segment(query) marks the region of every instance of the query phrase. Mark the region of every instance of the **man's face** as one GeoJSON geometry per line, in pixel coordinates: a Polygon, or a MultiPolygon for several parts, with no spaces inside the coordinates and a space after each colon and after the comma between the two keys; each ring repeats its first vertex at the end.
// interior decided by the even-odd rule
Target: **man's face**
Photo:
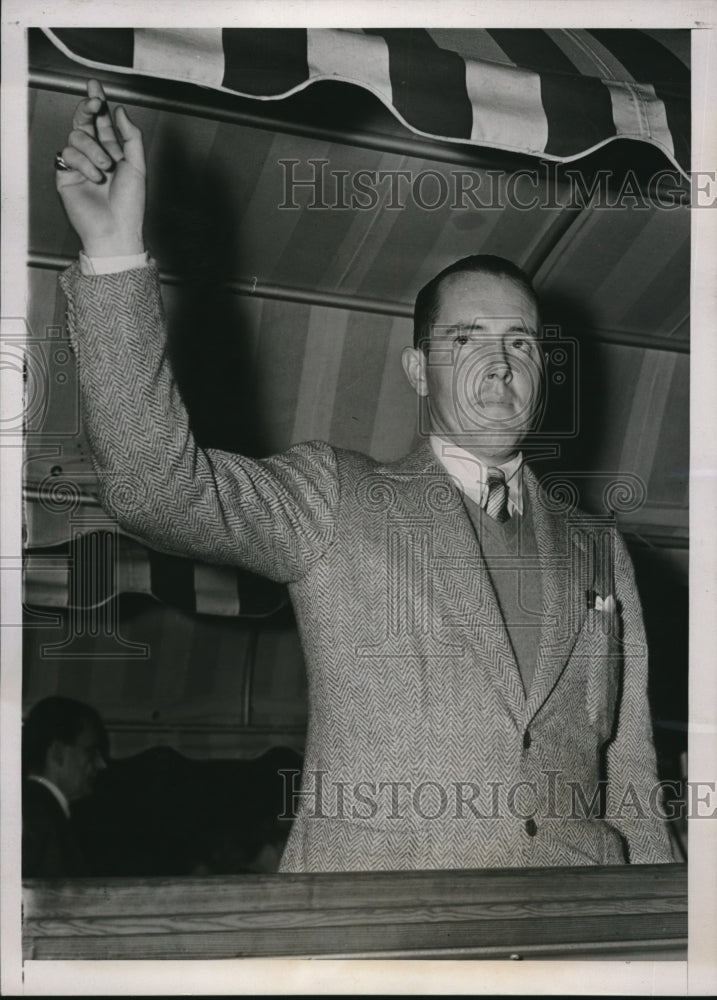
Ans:
{"type": "Polygon", "coordinates": [[[94,727],[88,725],[82,730],[74,744],[61,744],[61,752],[58,756],[58,769],[54,779],[69,801],[86,797],[92,793],[98,773],[106,766],[101,750],[99,735],[94,727]]]}
{"type": "Polygon", "coordinates": [[[537,339],[538,313],[534,299],[511,278],[479,273],[463,273],[447,277],[439,288],[439,306],[432,330],[427,356],[417,355],[417,364],[422,367],[421,378],[414,388],[427,397],[430,429],[483,458],[499,461],[514,455],[532,423],[542,400],[543,384],[541,354],[537,339]]]}

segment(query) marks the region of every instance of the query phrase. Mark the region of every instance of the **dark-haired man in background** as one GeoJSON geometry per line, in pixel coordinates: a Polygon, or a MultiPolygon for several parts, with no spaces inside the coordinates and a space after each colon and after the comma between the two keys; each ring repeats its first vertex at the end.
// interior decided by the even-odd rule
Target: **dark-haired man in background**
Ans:
{"type": "Polygon", "coordinates": [[[22,797],[22,871],[24,877],[75,877],[91,874],[72,828],[70,804],[91,794],[98,774],[105,766],[107,739],[103,724],[98,713],[90,706],[70,698],[55,696],[41,700],[32,708],[23,724],[22,748],[24,777],[22,797]]]}
{"type": "Polygon", "coordinates": [[[142,247],[145,165],[141,133],[120,108],[113,122],[99,84],[91,80],[56,168],[59,194],[84,247],[80,260],[63,277],[88,433],[103,504],[124,528],[155,547],[214,562],[234,563],[288,584],[308,669],[310,716],[298,813],[282,861],[282,870],[428,869],[638,863],[671,861],[665,825],[660,816],[647,693],[647,650],[633,573],[624,545],[615,530],[598,531],[584,514],[555,510],[519,450],[539,414],[543,393],[537,301],[527,277],[510,261],[482,256],[466,258],[442,272],[418,295],[413,346],[403,352],[404,369],[426,412],[425,440],[409,456],[388,465],[317,441],[260,461],[197,445],[168,363],[157,269],[142,247]]]}

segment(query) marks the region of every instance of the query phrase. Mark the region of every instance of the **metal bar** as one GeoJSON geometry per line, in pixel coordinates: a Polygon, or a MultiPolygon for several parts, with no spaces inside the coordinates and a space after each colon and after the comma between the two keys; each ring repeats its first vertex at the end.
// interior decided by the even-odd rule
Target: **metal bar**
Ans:
{"type": "Polygon", "coordinates": [[[556,248],[568,231],[581,217],[585,209],[565,207],[553,223],[543,235],[534,249],[529,256],[523,269],[533,280],[545,261],[556,248]]]}
{"type": "Polygon", "coordinates": [[[676,340],[669,337],[652,337],[647,334],[642,334],[632,331],[597,329],[591,329],[590,338],[601,342],[625,346],[642,347],[650,349],[667,351],[675,353],[690,354],[690,345],[689,341],[676,340]]]}
{"type": "MultiPolygon", "coordinates": [[[[73,503],[77,503],[80,506],[85,506],[100,509],[101,505],[97,498],[89,494],[83,493],[79,493],[75,498],[73,495],[73,503]]],[[[34,486],[23,486],[23,499],[42,502],[45,498],[42,490],[34,486]]]]}
{"type": "MultiPolygon", "coordinates": [[[[414,309],[411,304],[318,290],[310,290],[244,280],[236,280],[217,283],[217,289],[235,294],[266,298],[361,312],[412,318],[414,309]]],[[[675,341],[666,337],[658,337],[626,331],[592,330],[590,334],[592,340],[624,346],[632,346],[652,350],[661,350],[677,353],[690,354],[689,342],[675,341]]],[[[72,263],[72,258],[33,252],[28,254],[28,266],[41,269],[63,270],[72,263]]],[[[180,286],[186,282],[180,275],[160,271],[161,282],[171,286],[180,286]]]]}
{"type": "Polygon", "coordinates": [[[278,726],[271,724],[231,724],[216,722],[201,723],[195,722],[188,723],[119,722],[105,719],[104,723],[107,730],[114,733],[130,734],[128,733],[201,734],[210,733],[220,735],[261,735],[281,733],[287,734],[304,735],[306,731],[306,724],[284,724],[278,726]]]}
{"type": "MultiPolygon", "coordinates": [[[[109,100],[180,114],[327,141],[464,166],[495,169],[499,159],[502,167],[508,171],[533,166],[538,170],[540,161],[533,157],[500,151],[487,154],[473,146],[436,142],[409,134],[404,137],[358,129],[341,129],[302,122],[294,122],[278,113],[248,111],[244,108],[218,106],[218,100],[247,101],[242,96],[202,90],[194,100],[153,93],[148,87],[105,81],[104,74],[95,70],[76,76],[68,73],[38,69],[29,69],[29,86],[35,89],[85,96],[86,90],[86,75],[102,76],[104,90],[109,100]]],[[[166,86],[166,81],[157,81],[158,86],[166,86]]]]}
{"type": "Polygon", "coordinates": [[[259,630],[255,625],[252,629],[244,660],[244,672],[242,688],[242,730],[251,729],[253,681],[254,677],[254,669],[259,637],[259,630]]]}
{"type": "MultiPolygon", "coordinates": [[[[289,287],[240,279],[240,280],[217,282],[216,289],[234,294],[254,296],[260,298],[276,299],[314,305],[322,305],[332,308],[407,317],[413,317],[413,305],[338,293],[289,287]]],[[[28,256],[28,264],[32,267],[62,271],[73,263],[72,258],[31,252],[28,256]]],[[[163,284],[171,286],[181,286],[187,281],[178,274],[161,271],[160,278],[163,284]]]]}
{"type": "Polygon", "coordinates": [[[650,533],[633,530],[623,525],[620,529],[621,533],[625,538],[646,548],[655,548],[666,549],[685,550],[689,548],[689,537],[685,535],[676,535],[665,533],[658,533],[654,532],[654,527],[650,533]]]}
{"type": "Polygon", "coordinates": [[[643,957],[655,960],[676,960],[687,957],[687,938],[655,938],[618,941],[571,942],[544,945],[536,944],[520,945],[513,948],[506,946],[473,947],[436,949],[411,949],[387,951],[347,952],[316,955],[298,956],[322,961],[326,960],[402,958],[439,959],[469,959],[474,958],[518,961],[527,958],[552,958],[572,955],[581,957],[596,954],[600,957],[638,953],[643,957]]]}

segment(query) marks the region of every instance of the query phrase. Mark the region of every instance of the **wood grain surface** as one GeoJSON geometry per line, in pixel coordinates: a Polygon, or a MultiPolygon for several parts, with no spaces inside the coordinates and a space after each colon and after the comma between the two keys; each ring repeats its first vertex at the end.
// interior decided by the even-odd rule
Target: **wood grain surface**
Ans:
{"type": "Polygon", "coordinates": [[[291,874],[175,879],[90,879],[67,881],[27,880],[24,885],[24,954],[26,959],[209,958],[260,956],[316,956],[513,958],[570,955],[680,959],[686,956],[687,926],[687,886],[685,865],[660,865],[519,870],[291,874]]]}

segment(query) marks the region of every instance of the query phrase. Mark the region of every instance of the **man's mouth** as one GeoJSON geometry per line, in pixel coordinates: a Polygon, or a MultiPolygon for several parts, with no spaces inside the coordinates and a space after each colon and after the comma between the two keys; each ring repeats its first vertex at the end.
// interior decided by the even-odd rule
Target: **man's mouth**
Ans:
{"type": "Polygon", "coordinates": [[[513,415],[515,411],[514,404],[510,401],[490,400],[480,399],[477,403],[478,409],[482,411],[487,415],[494,415],[506,419],[513,415]]]}

